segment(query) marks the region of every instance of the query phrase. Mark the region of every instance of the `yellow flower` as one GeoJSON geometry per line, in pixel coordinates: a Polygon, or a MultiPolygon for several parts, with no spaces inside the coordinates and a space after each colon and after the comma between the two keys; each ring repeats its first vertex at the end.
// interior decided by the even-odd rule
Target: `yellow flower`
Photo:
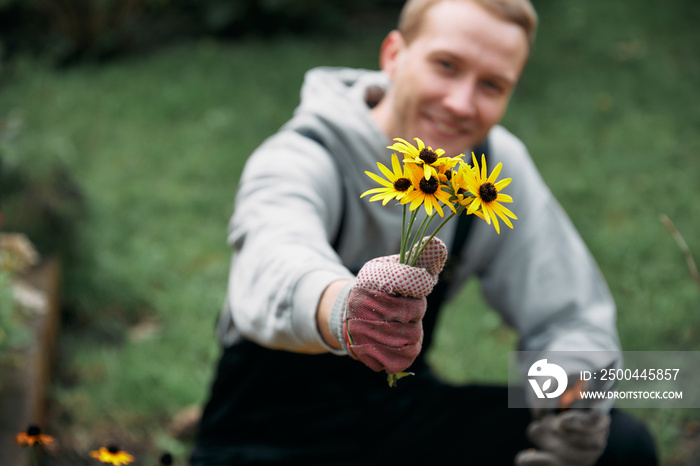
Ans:
{"type": "Polygon", "coordinates": [[[15,436],[15,441],[17,445],[22,446],[32,446],[35,444],[46,446],[50,445],[54,440],[53,436],[42,434],[40,428],[34,425],[30,425],[26,431],[20,433],[15,436]]]}
{"type": "Polygon", "coordinates": [[[467,183],[468,179],[474,175],[474,169],[469,165],[465,163],[462,163],[457,171],[452,171],[449,180],[452,195],[450,199],[453,203],[456,203],[466,208],[470,205],[474,198],[474,197],[468,190],[468,185],[467,183]]]}
{"type": "Polygon", "coordinates": [[[451,174],[452,170],[458,163],[462,162],[463,153],[455,157],[441,157],[439,164],[437,168],[438,175],[442,182],[446,182],[450,180],[449,175],[451,174]]]}
{"type": "Polygon", "coordinates": [[[93,451],[90,452],[90,456],[103,463],[109,463],[118,466],[130,463],[134,461],[134,457],[125,451],[121,451],[117,446],[110,446],[108,447],[100,447],[99,450],[93,451]]]}
{"type": "Polygon", "coordinates": [[[385,205],[392,199],[400,200],[413,188],[413,184],[407,176],[399,162],[396,154],[392,154],[392,166],[393,172],[378,161],[377,166],[387,179],[384,179],[377,175],[368,171],[364,171],[368,176],[378,183],[385,187],[374,188],[364,192],[360,197],[370,194],[376,194],[370,198],[370,202],[378,200],[383,200],[382,204],[385,205]]]}
{"type": "Polygon", "coordinates": [[[482,164],[480,169],[475,155],[472,151],[473,167],[472,176],[466,175],[466,179],[467,189],[474,197],[467,210],[467,214],[475,214],[484,219],[490,224],[492,219],[497,233],[500,234],[500,229],[498,219],[499,216],[512,230],[513,226],[508,218],[517,219],[517,217],[508,209],[499,203],[513,203],[512,197],[499,192],[504,188],[513,180],[509,178],[496,182],[496,180],[502,168],[501,162],[494,168],[490,176],[487,177],[487,170],[485,156],[482,154],[482,164]]]}
{"type": "Polygon", "coordinates": [[[426,147],[422,140],[418,138],[414,138],[417,143],[417,147],[400,138],[393,139],[397,142],[387,148],[395,150],[404,154],[404,163],[411,163],[423,168],[423,176],[428,181],[433,174],[444,173],[446,169],[453,168],[463,155],[455,157],[441,157],[446,152],[442,149],[438,149],[434,150],[430,147],[426,147]]]}
{"type": "Polygon", "coordinates": [[[456,211],[450,201],[450,193],[443,191],[442,188],[447,186],[440,182],[437,174],[432,174],[428,179],[424,178],[422,168],[413,166],[414,168],[407,167],[415,189],[406,195],[401,200],[402,204],[410,204],[409,210],[413,211],[417,208],[423,205],[428,216],[431,216],[434,208],[442,218],[444,215],[440,202],[446,204],[451,210],[456,211]]]}

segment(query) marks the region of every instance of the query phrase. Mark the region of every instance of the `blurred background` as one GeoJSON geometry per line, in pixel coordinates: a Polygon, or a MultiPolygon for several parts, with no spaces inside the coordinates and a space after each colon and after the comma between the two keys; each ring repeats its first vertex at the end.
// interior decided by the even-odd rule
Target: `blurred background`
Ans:
{"type": "MultiPolygon", "coordinates": [[[[46,464],[90,464],[88,450],[115,443],[136,456],[136,464],[154,464],[164,450],[184,465],[191,446],[187,421],[206,398],[218,351],[212,330],[225,293],[230,251],[224,241],[240,171],[250,152],[292,115],[305,70],[322,65],[377,68],[378,45],[394,24],[402,0],[335,2],[316,0],[0,0],[0,231],[26,233],[41,257],[61,260],[60,321],[44,430],[57,438],[59,446],[46,464]]],[[[631,351],[700,351],[700,287],[689,263],[700,256],[700,35],[700,3],[695,0],[660,0],[568,2],[533,0],[541,20],[533,54],[502,123],[526,142],[540,171],[590,247],[617,301],[622,348],[631,351]]],[[[516,335],[483,305],[476,282],[471,283],[441,317],[437,340],[429,356],[441,375],[452,381],[507,382],[507,355],[517,342],[516,335]]],[[[692,465],[700,459],[700,412],[696,410],[644,410],[633,412],[647,422],[657,438],[664,465],[692,465]]],[[[2,337],[23,333],[6,289],[8,280],[0,275],[0,353],[27,342],[2,337]]]]}

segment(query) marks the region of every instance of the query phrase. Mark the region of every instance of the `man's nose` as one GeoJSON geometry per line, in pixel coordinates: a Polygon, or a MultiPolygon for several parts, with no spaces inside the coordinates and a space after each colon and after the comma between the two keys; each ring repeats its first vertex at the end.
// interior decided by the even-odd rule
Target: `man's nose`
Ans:
{"type": "Polygon", "coordinates": [[[476,112],[476,98],[477,82],[474,77],[465,77],[464,79],[453,83],[449,88],[444,100],[444,105],[455,117],[464,118],[469,118],[474,116],[476,112]]]}

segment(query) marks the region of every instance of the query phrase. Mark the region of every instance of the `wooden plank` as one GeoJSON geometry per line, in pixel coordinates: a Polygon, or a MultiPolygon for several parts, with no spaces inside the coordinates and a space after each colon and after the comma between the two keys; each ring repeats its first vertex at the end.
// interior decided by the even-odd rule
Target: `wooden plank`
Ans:
{"type": "Polygon", "coordinates": [[[0,389],[0,456],[3,464],[21,466],[27,465],[29,460],[28,451],[17,446],[14,441],[15,435],[33,424],[43,427],[47,419],[47,403],[55,357],[60,325],[60,269],[59,260],[55,258],[48,258],[18,278],[42,293],[46,303],[45,312],[33,316],[30,323],[32,339],[26,347],[12,353],[10,365],[2,369],[2,385],[0,389]]]}

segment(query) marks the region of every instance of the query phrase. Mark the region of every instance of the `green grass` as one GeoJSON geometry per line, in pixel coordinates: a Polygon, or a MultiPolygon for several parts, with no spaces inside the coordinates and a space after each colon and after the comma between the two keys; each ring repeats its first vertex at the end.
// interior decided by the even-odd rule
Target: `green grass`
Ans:
{"type": "MultiPolygon", "coordinates": [[[[56,434],[83,451],[114,440],[150,459],[161,449],[171,449],[183,459],[188,447],[168,437],[167,422],[178,409],[204,401],[217,354],[212,328],[225,292],[230,252],[224,241],[240,169],[251,150],[289,118],[296,103],[304,71],[315,65],[343,65],[376,68],[376,48],[382,35],[371,31],[350,40],[285,39],[272,41],[250,40],[224,44],[207,40],[170,46],[159,51],[100,65],[85,65],[61,71],[52,70],[33,60],[23,60],[5,72],[0,117],[20,109],[26,120],[19,139],[2,145],[5,156],[43,161],[57,158],[69,166],[85,195],[87,214],[78,229],[79,252],[64,272],[67,322],[60,340],[61,375],[53,390],[56,434]]],[[[682,253],[658,217],[665,212],[672,219],[698,258],[700,247],[698,207],[700,163],[700,71],[694,20],[700,11],[694,2],[644,0],[645,7],[632,8],[625,2],[542,2],[539,6],[542,23],[533,55],[503,123],[525,141],[544,177],[573,220],[598,261],[618,304],[621,342],[626,350],[700,350],[700,292],[688,273],[682,253]]],[[[471,283],[441,317],[436,345],[430,356],[443,376],[454,381],[505,382],[507,355],[518,339],[482,302],[476,283],[471,283]]],[[[640,410],[634,413],[648,421],[662,449],[665,464],[691,464],[685,428],[700,419],[697,410],[640,410]]]]}
{"type": "Polygon", "coordinates": [[[5,155],[15,160],[33,157],[38,164],[57,158],[70,167],[84,193],[88,214],[79,229],[77,261],[65,265],[66,324],[61,339],[61,375],[54,389],[56,422],[83,451],[114,438],[133,449],[150,447],[150,455],[165,447],[185,455],[186,448],[167,437],[167,423],[178,409],[204,401],[218,351],[212,328],[221,308],[231,253],[226,243],[226,229],[242,164],[253,149],[287,120],[296,105],[304,71],[315,65],[375,66],[376,57],[360,52],[375,46],[381,35],[349,43],[333,43],[297,39],[220,44],[208,40],[171,46],[154,54],[133,57],[100,66],[86,66],[55,72],[29,59],[16,64],[10,77],[12,91],[0,96],[0,109],[19,110],[26,116],[21,138],[3,146],[5,155]],[[143,338],[133,338],[140,328],[153,330],[143,338]]]}
{"type": "MultiPolygon", "coordinates": [[[[700,291],[686,267],[683,254],[660,219],[661,214],[668,215],[684,237],[696,258],[700,258],[700,219],[697,202],[700,191],[700,134],[700,63],[694,56],[699,42],[691,24],[700,12],[697,5],[687,2],[641,2],[646,6],[632,9],[627,2],[547,3],[540,10],[542,22],[534,52],[503,123],[526,142],[541,172],[573,220],[599,263],[618,305],[618,327],[624,350],[673,350],[696,351],[700,349],[700,291]]],[[[500,325],[479,296],[478,288],[472,284],[447,311],[432,359],[449,380],[507,381],[507,353],[517,341],[517,335],[500,325]],[[470,355],[466,360],[448,357],[459,352],[470,355]],[[471,304],[465,313],[460,304],[468,300],[471,304]]],[[[673,410],[634,410],[634,414],[646,420],[658,440],[664,464],[688,464],[700,454],[695,436],[689,436],[700,417],[697,409],[673,410]]]]}

